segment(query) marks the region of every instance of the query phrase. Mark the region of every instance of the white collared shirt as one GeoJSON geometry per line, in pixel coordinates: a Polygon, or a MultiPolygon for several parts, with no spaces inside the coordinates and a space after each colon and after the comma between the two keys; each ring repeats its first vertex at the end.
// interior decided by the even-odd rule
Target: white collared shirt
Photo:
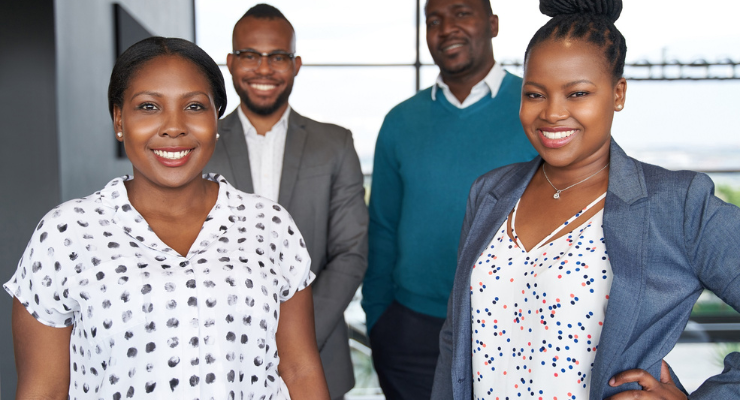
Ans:
{"type": "Polygon", "coordinates": [[[248,149],[254,193],[271,200],[277,202],[278,198],[288,125],[288,119],[291,109],[289,105],[281,118],[264,136],[257,134],[256,130],[239,106],[238,111],[239,118],[243,127],[248,149]]]}
{"type": "Polygon", "coordinates": [[[432,88],[431,95],[433,101],[436,101],[437,87],[441,88],[447,100],[456,107],[462,109],[474,104],[483,98],[489,93],[493,99],[498,92],[506,73],[501,65],[496,62],[484,79],[475,85],[471,90],[470,94],[466,97],[462,103],[456,98],[449,88],[449,86],[444,82],[441,73],[437,78],[436,83],[432,88]]]}

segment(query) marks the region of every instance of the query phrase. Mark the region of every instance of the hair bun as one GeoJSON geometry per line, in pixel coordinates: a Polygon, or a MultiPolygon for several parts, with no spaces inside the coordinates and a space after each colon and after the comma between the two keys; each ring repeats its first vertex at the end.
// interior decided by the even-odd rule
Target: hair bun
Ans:
{"type": "Polygon", "coordinates": [[[560,15],[585,14],[591,14],[602,15],[608,19],[613,23],[617,21],[622,11],[622,0],[540,0],[540,11],[547,16],[554,17],[560,15]]]}

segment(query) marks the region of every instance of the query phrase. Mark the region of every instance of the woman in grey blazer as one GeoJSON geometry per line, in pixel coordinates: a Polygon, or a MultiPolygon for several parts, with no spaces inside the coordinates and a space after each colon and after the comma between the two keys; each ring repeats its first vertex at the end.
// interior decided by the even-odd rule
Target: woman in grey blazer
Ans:
{"type": "MultiPolygon", "coordinates": [[[[675,345],[688,320],[693,304],[706,287],[736,309],[740,309],[740,210],[714,196],[712,182],[706,175],[689,171],[670,171],[629,158],[610,136],[613,114],[625,107],[626,83],[622,75],[627,45],[614,24],[622,9],[621,0],[540,0],[540,11],[553,17],[532,39],[525,55],[525,73],[520,117],[526,134],[541,156],[529,162],[501,167],[477,179],[471,190],[459,247],[458,266],[446,322],[440,337],[440,352],[432,399],[562,398],[575,399],[686,399],[688,394],[663,359],[675,345]],[[567,319],[568,312],[575,312],[573,322],[567,319]],[[579,228],[562,230],[561,225],[579,228]]],[[[740,399],[740,353],[727,355],[723,372],[705,381],[690,399],[740,399]]]]}

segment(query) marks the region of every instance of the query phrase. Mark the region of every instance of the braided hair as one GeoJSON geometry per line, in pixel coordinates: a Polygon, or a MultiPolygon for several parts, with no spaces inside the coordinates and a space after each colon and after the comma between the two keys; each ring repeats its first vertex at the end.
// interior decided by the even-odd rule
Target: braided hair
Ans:
{"type": "Polygon", "coordinates": [[[623,76],[626,53],[626,41],[614,24],[619,17],[622,10],[622,0],[540,0],[540,12],[553,18],[538,30],[530,41],[525,53],[525,64],[532,48],[536,45],[549,39],[555,40],[576,39],[586,41],[604,49],[605,60],[612,70],[613,78],[615,82],[623,76]]]}

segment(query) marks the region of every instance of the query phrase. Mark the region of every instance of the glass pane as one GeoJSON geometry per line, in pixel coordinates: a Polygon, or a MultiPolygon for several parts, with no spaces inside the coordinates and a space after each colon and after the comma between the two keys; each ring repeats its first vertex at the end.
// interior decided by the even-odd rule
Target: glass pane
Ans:
{"type": "MultiPolygon", "coordinates": [[[[297,34],[297,51],[305,64],[329,63],[413,63],[415,59],[415,38],[414,34],[416,7],[413,0],[376,0],[371,3],[341,0],[275,0],[269,3],[278,8],[292,22],[297,34]]],[[[254,4],[238,0],[195,0],[197,44],[202,47],[219,63],[225,63],[226,54],[233,50],[230,45],[234,23],[254,4]]]]}
{"type": "Polygon", "coordinates": [[[713,170],[722,169],[734,169],[740,171],[740,135],[731,134],[737,111],[737,95],[740,85],[739,81],[657,82],[629,81],[625,109],[615,115],[612,131],[614,137],[628,153],[643,161],[674,169],[713,170]]]}
{"type": "MultiPolygon", "coordinates": [[[[290,103],[295,110],[305,116],[319,121],[334,123],[349,129],[353,132],[354,143],[362,164],[363,171],[371,173],[375,143],[379,129],[387,112],[393,107],[414,94],[415,74],[413,67],[303,67],[295,81],[290,103]]],[[[226,82],[229,113],[241,102],[233,88],[231,77],[227,68],[221,67],[226,82]]]]}

